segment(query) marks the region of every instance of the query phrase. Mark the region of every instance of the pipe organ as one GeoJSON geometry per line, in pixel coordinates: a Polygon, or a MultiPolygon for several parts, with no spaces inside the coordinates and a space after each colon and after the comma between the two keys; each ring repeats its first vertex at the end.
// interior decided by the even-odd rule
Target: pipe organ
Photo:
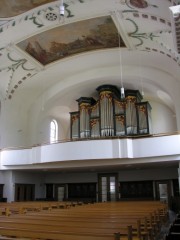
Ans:
{"type": "Polygon", "coordinates": [[[125,90],[125,98],[121,100],[121,95],[119,90],[117,86],[111,85],[101,85],[96,89],[98,93],[99,97],[96,101],[93,97],[81,97],[77,99],[78,105],[78,111],[74,112],[70,112],[71,130],[71,139],[84,138],[108,137],[115,136],[128,136],[150,134],[151,132],[151,106],[147,101],[142,103],[142,96],[138,90],[125,90]]]}

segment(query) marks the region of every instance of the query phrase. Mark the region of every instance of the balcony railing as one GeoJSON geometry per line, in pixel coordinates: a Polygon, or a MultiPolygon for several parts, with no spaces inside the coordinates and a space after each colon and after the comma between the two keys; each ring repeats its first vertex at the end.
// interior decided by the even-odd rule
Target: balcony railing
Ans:
{"type": "Polygon", "coordinates": [[[23,147],[2,149],[0,153],[0,169],[9,169],[15,167],[17,168],[23,166],[30,167],[34,167],[35,165],[59,163],[59,164],[77,161],[81,160],[86,161],[97,160],[101,165],[105,161],[114,161],[118,163],[125,162],[130,164],[140,162],[145,160],[154,162],[167,161],[180,161],[180,133],[173,133],[169,134],[165,134],[159,134],[143,136],[113,137],[69,140],[69,139],[57,141],[53,144],[47,143],[37,144],[28,148],[23,147]]]}

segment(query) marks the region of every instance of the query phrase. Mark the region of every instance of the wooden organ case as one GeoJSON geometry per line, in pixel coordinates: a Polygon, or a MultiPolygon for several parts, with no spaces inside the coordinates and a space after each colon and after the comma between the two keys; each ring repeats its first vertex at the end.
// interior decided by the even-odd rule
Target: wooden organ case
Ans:
{"type": "Polygon", "coordinates": [[[125,136],[142,135],[146,135],[151,133],[151,107],[148,101],[142,102],[143,97],[138,90],[125,90],[125,98],[121,100],[121,95],[119,90],[117,86],[111,85],[101,85],[96,89],[98,93],[99,97],[97,101],[91,97],[81,97],[77,99],[79,110],[75,112],[70,112],[71,126],[71,139],[86,138],[110,137],[117,136],[125,136]]]}

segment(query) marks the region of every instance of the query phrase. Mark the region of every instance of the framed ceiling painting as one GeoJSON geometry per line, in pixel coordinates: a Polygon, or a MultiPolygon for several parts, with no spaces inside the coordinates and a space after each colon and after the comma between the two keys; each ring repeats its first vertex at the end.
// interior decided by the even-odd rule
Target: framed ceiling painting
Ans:
{"type": "MultiPolygon", "coordinates": [[[[43,65],[46,65],[53,62],[73,55],[82,53],[84,52],[97,50],[99,49],[114,48],[119,46],[119,39],[117,29],[111,17],[112,16],[104,16],[102,17],[94,18],[60,26],[41,33],[31,37],[17,44],[18,47],[30,55],[43,65]]],[[[121,45],[125,46],[122,40],[121,38],[121,45]]]]}

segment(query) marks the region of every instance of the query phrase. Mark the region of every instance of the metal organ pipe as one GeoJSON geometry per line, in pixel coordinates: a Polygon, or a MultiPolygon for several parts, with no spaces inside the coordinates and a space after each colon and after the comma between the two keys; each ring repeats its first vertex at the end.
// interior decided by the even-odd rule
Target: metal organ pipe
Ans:
{"type": "Polygon", "coordinates": [[[101,135],[104,136],[113,136],[114,134],[113,128],[114,130],[113,121],[113,111],[112,96],[107,92],[102,92],[100,96],[100,100],[101,118],[101,135]]]}
{"type": "Polygon", "coordinates": [[[71,121],[72,134],[72,138],[80,136],[80,138],[106,136],[119,136],[143,134],[149,134],[151,129],[151,122],[150,115],[151,107],[148,102],[141,102],[142,98],[141,93],[137,90],[131,90],[127,89],[125,92],[125,99],[122,100],[120,93],[118,88],[112,85],[105,85],[100,86],[96,89],[99,93],[99,97],[97,101],[93,98],[89,97],[82,97],[77,100],[79,104],[79,112],[73,112],[70,114],[76,114],[77,118],[76,122],[71,121]]]}

